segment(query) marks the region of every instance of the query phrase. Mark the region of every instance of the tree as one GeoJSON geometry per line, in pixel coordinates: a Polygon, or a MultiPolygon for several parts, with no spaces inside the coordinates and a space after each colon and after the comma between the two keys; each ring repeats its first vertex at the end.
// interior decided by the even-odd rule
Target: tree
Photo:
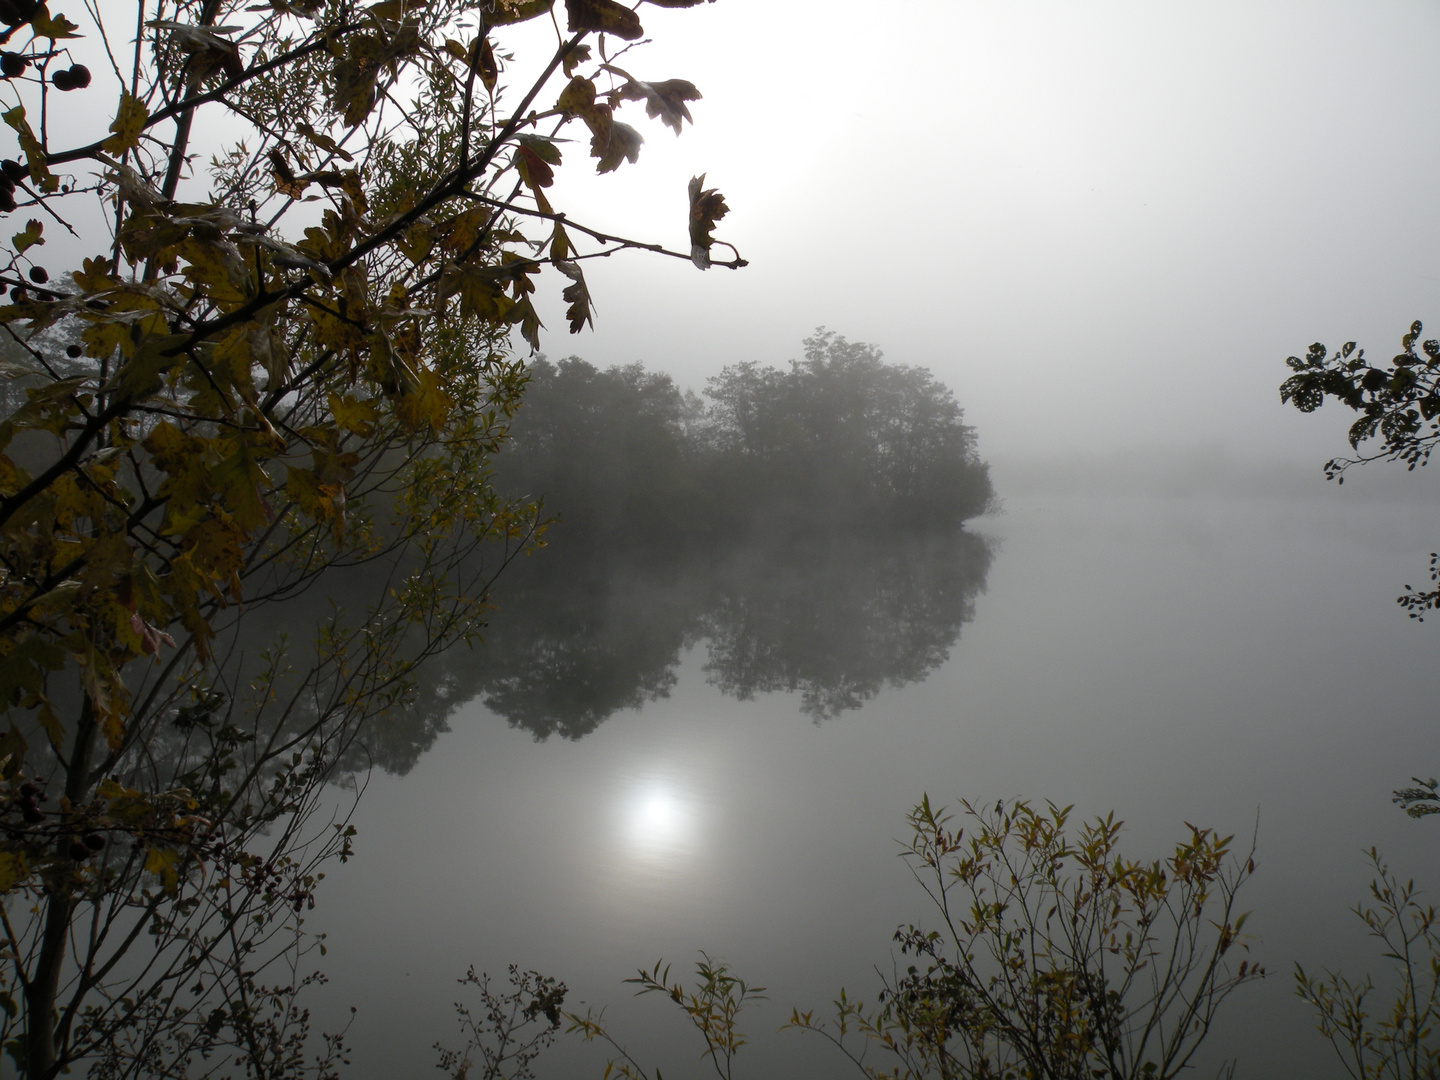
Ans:
{"type": "Polygon", "coordinates": [[[766,519],[797,517],[808,522],[824,516],[832,524],[890,521],[905,529],[955,525],[992,507],[994,498],[987,467],[978,456],[974,429],[963,423],[963,413],[952,393],[925,369],[884,363],[881,350],[822,329],[804,341],[804,360],[792,361],[789,372],[745,362],[728,368],[708,382],[705,396],[714,403],[706,418],[710,443],[723,451],[724,473],[743,489],[766,489],[766,519]]]}
{"type": "Polygon", "coordinates": [[[1354,911],[1380,946],[1396,977],[1391,997],[1377,1009],[1368,1002],[1377,987],[1368,975],[1358,984],[1338,973],[1328,972],[1321,978],[1310,977],[1298,963],[1294,973],[1296,994],[1315,1008],[1319,1033],[1330,1041],[1348,1075],[1356,1080],[1431,1080],[1440,1075],[1440,1041],[1436,1037],[1436,1022],[1440,1020],[1440,934],[1435,906],[1422,903],[1413,880],[1399,881],[1373,847],[1368,854],[1377,874],[1369,887],[1374,906],[1358,905],[1354,911]]]}
{"type": "MultiPolygon", "coordinates": [[[[1162,1080],[1188,1074],[1221,1004],[1235,989],[1265,976],[1264,968],[1245,959],[1233,967],[1233,951],[1249,951],[1242,933],[1245,917],[1235,910],[1236,891],[1254,871],[1253,853],[1236,857],[1229,838],[1195,826],[1164,860],[1137,863],[1118,853],[1121,825],[1111,814],[1068,832],[1069,811],[1048,803],[1042,811],[1023,801],[983,811],[963,803],[968,829],[950,829],[945,811],[933,809],[927,797],[909,813],[911,869],[940,914],[942,930],[901,927],[894,938],[915,962],[884,983],[878,1010],[867,1009],[841,991],[832,1022],[793,1009],[785,1028],[819,1034],[839,1048],[868,1080],[1038,1080],[1162,1080]],[[884,1063],[867,1062],[868,1051],[879,1048],[884,1063]]],[[[699,1031],[717,1075],[731,1080],[736,1053],[747,1041],[737,1025],[741,1011],[763,991],[739,979],[724,963],[702,953],[693,990],[672,979],[664,961],[626,981],[670,999],[699,1031]]],[[[571,1031],[606,1044],[615,1054],[604,1073],[640,1080],[649,1075],[593,1011],[567,1015],[571,1031]]]]}
{"type": "MultiPolygon", "coordinates": [[[[1357,456],[1331,458],[1324,467],[1327,478],[1343,484],[1346,471],[1353,466],[1379,460],[1404,462],[1409,472],[1426,465],[1440,438],[1440,341],[1427,338],[1416,352],[1424,326],[1417,320],[1402,338],[1402,350],[1387,363],[1372,364],[1355,342],[1348,342],[1332,355],[1322,343],[1312,344],[1305,357],[1290,356],[1286,362],[1295,373],[1280,387],[1281,400],[1308,414],[1332,397],[1360,414],[1349,429],[1348,440],[1357,456]]],[[[1408,585],[1397,600],[1415,620],[1423,621],[1425,612],[1440,608],[1440,554],[1431,553],[1430,578],[1438,587],[1420,591],[1408,585]]]]}
{"type": "Polygon", "coordinates": [[[790,1026],[819,1033],[837,1045],[869,1077],[1053,1078],[1057,1080],[1172,1078],[1187,1072],[1222,1003],[1235,989],[1264,975],[1264,968],[1244,959],[1234,967],[1232,950],[1248,951],[1242,933],[1246,916],[1236,910],[1236,891],[1254,871],[1253,853],[1236,857],[1229,838],[1195,826],[1166,859],[1138,863],[1118,853],[1121,823],[1107,815],[1069,833],[1069,808],[1018,803],[982,810],[963,803],[967,828],[950,829],[948,815],[925,799],[909,814],[913,837],[905,855],[940,915],[940,930],[903,927],[894,938],[914,962],[884,985],[880,1008],[872,1013],[841,993],[835,1021],[826,1024],[796,1010],[790,1026]],[[867,1065],[864,1051],[875,1044],[887,1053],[891,1067],[867,1065]],[[862,1043],[846,1042],[853,1031],[862,1043]]]}
{"type": "MultiPolygon", "coordinates": [[[[4,119],[20,150],[0,165],[0,213],[26,211],[0,261],[1,325],[21,357],[5,369],[25,398],[0,424],[0,697],[10,722],[0,741],[0,894],[4,894],[1,1040],[24,1074],[48,1079],[82,1062],[102,1076],[207,1074],[233,1058],[259,1076],[327,1073],[340,1050],[333,1040],[306,1059],[300,956],[319,943],[303,925],[325,862],[351,850],[346,817],[316,818],[324,787],[364,726],[407,704],[421,662],[478,634],[494,574],[538,533],[537,509],[501,498],[489,478],[526,375],[508,345],[513,331],[535,348],[541,326],[532,298],[545,267],[559,273],[572,333],[592,320],[583,263],[632,247],[708,265],[743,266],[711,256],[725,200],[699,178],[691,183],[687,251],[627,240],[575,222],[548,202],[569,130],[582,129],[599,174],[637,160],[643,136],[619,117],[629,101],[679,132],[699,91],[685,80],[642,81],[617,65],[644,32],[641,11],[604,0],[400,0],[142,0],[122,6],[0,0],[4,119]],[[538,58],[506,51],[512,26],[533,21],[555,27],[554,47],[538,58]],[[52,275],[37,259],[58,228],[86,255],[71,273],[52,275]]],[[[700,0],[649,0],[658,7],[687,8],[700,0]]]]}

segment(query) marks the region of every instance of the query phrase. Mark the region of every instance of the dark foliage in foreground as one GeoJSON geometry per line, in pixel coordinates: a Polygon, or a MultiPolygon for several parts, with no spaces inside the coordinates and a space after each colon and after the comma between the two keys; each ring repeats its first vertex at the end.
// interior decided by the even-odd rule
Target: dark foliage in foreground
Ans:
{"type": "MultiPolygon", "coordinates": [[[[1295,373],[1280,388],[1282,400],[1309,414],[1332,398],[1360,414],[1349,429],[1348,440],[1357,456],[1332,458],[1323,466],[1327,477],[1343,484],[1345,472],[1352,466],[1378,460],[1402,462],[1409,472],[1426,465],[1440,438],[1440,340],[1419,341],[1424,328],[1418,319],[1401,339],[1402,350],[1387,363],[1373,364],[1353,340],[1331,354],[1322,343],[1312,344],[1305,357],[1290,356],[1286,363],[1295,373]]],[[[1440,554],[1431,553],[1429,579],[1438,587],[1417,589],[1407,584],[1397,601],[1413,618],[1423,622],[1425,613],[1440,608],[1440,554]]]]}

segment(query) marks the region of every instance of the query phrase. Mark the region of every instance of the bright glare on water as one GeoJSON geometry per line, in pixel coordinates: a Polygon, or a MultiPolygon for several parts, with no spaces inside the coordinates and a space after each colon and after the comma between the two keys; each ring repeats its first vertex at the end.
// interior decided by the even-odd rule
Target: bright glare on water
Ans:
{"type": "Polygon", "coordinates": [[[644,854],[673,853],[680,848],[693,832],[692,811],[671,789],[654,788],[643,792],[631,804],[629,837],[633,846],[644,854]]]}

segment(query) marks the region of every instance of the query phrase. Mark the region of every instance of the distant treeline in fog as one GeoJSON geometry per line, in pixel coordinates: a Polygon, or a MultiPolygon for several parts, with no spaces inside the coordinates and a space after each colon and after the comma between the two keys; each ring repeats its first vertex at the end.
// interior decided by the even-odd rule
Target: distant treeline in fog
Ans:
{"type": "Polygon", "coordinates": [[[601,370],[579,359],[534,362],[524,403],[496,463],[496,487],[508,497],[544,498],[545,514],[555,516],[545,547],[517,560],[500,574],[491,598],[495,609],[480,645],[448,653],[422,667],[411,704],[362,736],[365,760],[396,772],[406,772],[446,729],[455,710],[472,699],[537,738],[582,738],[614,714],[668,696],[683,656],[699,647],[707,680],[727,695],[744,700],[772,691],[795,695],[797,710],[820,722],[860,708],[883,689],[922,680],[947,658],[984,587],[992,550],[961,524],[994,503],[988,474],[952,393],[923,369],[886,364],[875,348],[820,331],[788,371],[742,362],[709,381],[703,396],[679,391],[670,377],[632,365],[601,370]]]}
{"type": "Polygon", "coordinates": [[[619,540],[628,546],[739,540],[804,527],[890,531],[952,526],[984,512],[994,501],[987,466],[978,459],[975,437],[952,393],[923,368],[886,364],[877,348],[822,331],[805,340],[804,357],[785,370],[746,362],[727,367],[698,394],[680,392],[670,377],[635,364],[602,371],[579,358],[534,362],[522,409],[512,425],[510,443],[497,459],[497,486],[506,494],[540,497],[561,522],[549,535],[554,542],[619,540]]]}

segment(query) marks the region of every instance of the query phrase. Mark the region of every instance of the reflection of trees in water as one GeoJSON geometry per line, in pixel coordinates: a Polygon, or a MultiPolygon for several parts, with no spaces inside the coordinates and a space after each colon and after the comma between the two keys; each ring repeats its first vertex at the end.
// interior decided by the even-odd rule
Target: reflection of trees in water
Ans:
{"type": "Polygon", "coordinates": [[[549,548],[519,560],[501,575],[483,647],[455,651],[422,669],[413,707],[366,739],[375,763],[402,773],[431,745],[456,707],[473,699],[538,737],[580,738],[614,713],[669,694],[682,653],[704,640],[709,681],[741,700],[772,690],[799,693],[802,710],[818,720],[857,708],[882,688],[917,681],[944,661],[983,586],[990,550],[960,524],[993,504],[989,475],[952,393],[923,369],[886,364],[878,350],[820,331],[787,371],[744,363],[725,368],[701,396],[682,394],[669,377],[634,365],[602,371],[578,359],[532,363],[525,401],[497,463],[496,488],[523,497],[544,496],[546,512],[559,514],[549,548]]]}
{"type": "Polygon", "coordinates": [[[919,536],[888,542],[836,537],[783,555],[747,555],[735,568],[702,621],[710,644],[705,672],[722,691],[746,701],[757,693],[781,690],[801,693],[803,711],[819,720],[859,707],[887,684],[896,687],[919,681],[946,660],[964,622],[973,618],[974,598],[983,588],[991,551],[982,539],[957,529],[942,535],[919,536]]]}
{"type": "Polygon", "coordinates": [[[648,559],[636,551],[558,543],[507,571],[496,588],[497,611],[483,646],[442,657],[403,726],[397,719],[367,742],[375,762],[392,771],[406,772],[442,730],[451,711],[473,699],[542,740],[552,735],[578,740],[611,715],[669,695],[683,652],[704,641],[707,677],[725,693],[743,700],[774,690],[800,694],[800,709],[819,721],[859,707],[887,685],[897,687],[922,679],[946,660],[983,587],[992,553],[985,541],[959,528],[936,533],[883,540],[853,537],[725,551],[708,550],[648,559]]]}

